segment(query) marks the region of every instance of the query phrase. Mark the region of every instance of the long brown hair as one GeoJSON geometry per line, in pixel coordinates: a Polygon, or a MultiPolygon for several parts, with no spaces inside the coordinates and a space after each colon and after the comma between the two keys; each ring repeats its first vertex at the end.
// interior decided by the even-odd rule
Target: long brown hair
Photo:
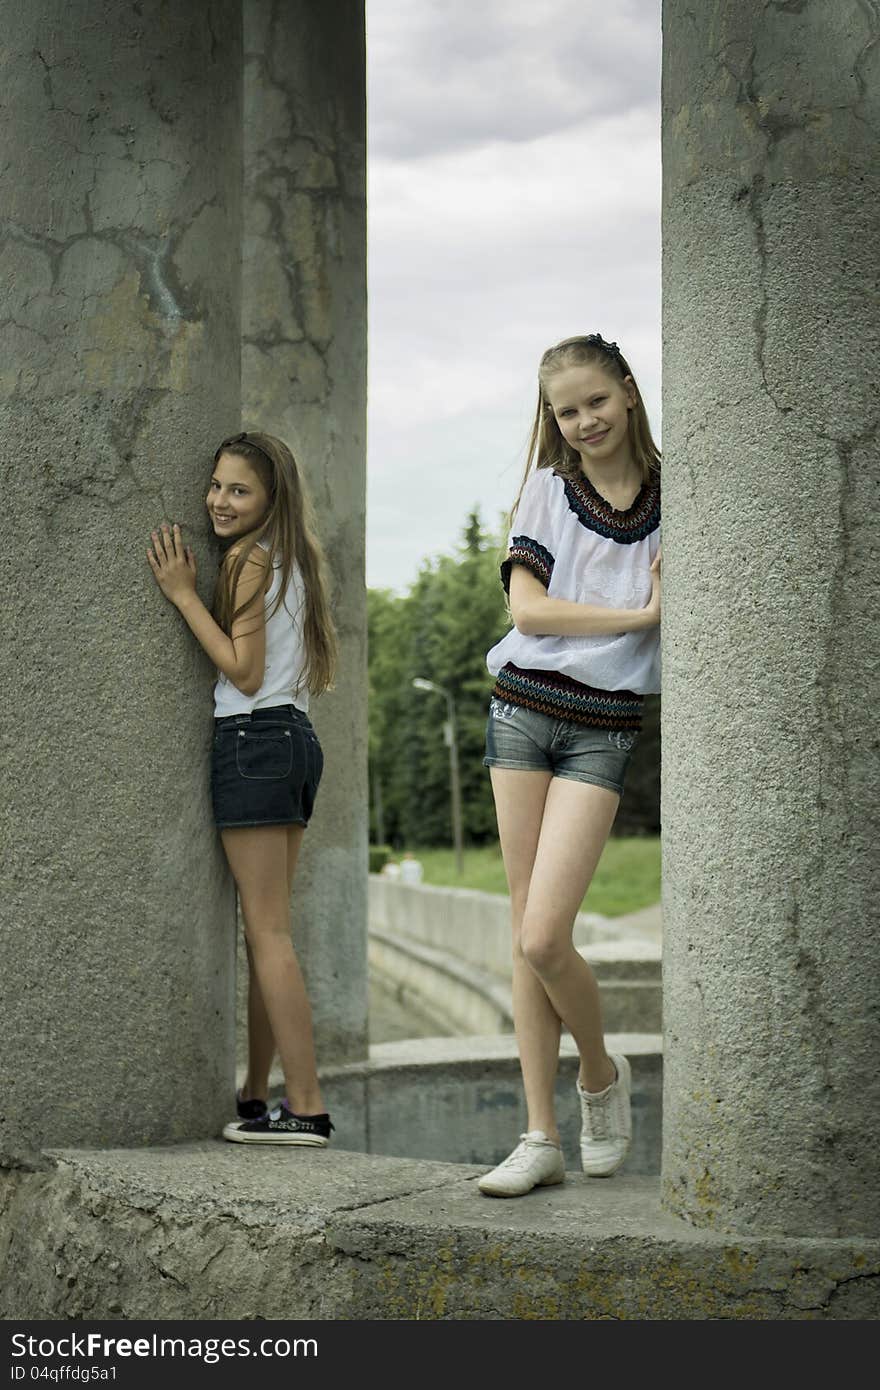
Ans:
{"type": "Polygon", "coordinates": [[[332,686],[337,656],[337,639],[329,604],[326,564],[316,533],[313,511],[293,454],[282,440],[261,431],[248,431],[223,440],[214,453],[214,464],[224,452],[243,459],[257,474],[269,497],[269,509],[260,525],[230,546],[219,569],[214,599],[214,617],[228,635],[234,622],[255,599],[234,607],[236,587],[253,548],[262,541],[267,551],[267,562],[260,595],[266,596],[277,564],[281,570],[279,591],[266,618],[271,617],[283,603],[295,564],[300,569],[305,593],[305,612],[303,628],[305,659],[302,684],[311,694],[318,695],[332,686]]]}
{"type": "Polygon", "coordinates": [[[636,398],[635,404],[628,414],[628,436],[633,459],[640,470],[643,485],[659,478],[661,454],[652,436],[646,410],[632,371],[616,344],[606,342],[598,333],[566,339],[545,351],[540,361],[538,375],[538,402],[529,440],[526,466],[520,489],[510,515],[514,517],[526,481],[533,469],[552,468],[565,477],[575,480],[580,474],[580,456],[563,438],[546,393],[547,384],[551,377],[568,367],[595,364],[623,385],[628,377],[636,398]]]}

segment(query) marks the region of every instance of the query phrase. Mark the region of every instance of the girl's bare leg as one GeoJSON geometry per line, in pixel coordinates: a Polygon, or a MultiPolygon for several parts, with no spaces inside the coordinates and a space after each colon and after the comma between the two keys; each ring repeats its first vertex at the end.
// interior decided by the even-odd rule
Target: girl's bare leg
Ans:
{"type": "Polygon", "coordinates": [[[555,1108],[555,1087],[561,1019],[580,1048],[580,1081],[589,1091],[600,1091],[615,1079],[614,1067],[605,1051],[598,988],[593,972],[571,944],[573,922],[599,860],[619,804],[618,796],[606,789],[538,773],[496,768],[490,769],[502,850],[511,893],[513,924],[513,986],[514,1020],[521,1061],[530,1130],[539,1129],[558,1142],[555,1108]]]}
{"type": "Polygon", "coordinates": [[[246,939],[248,967],[247,1023],[248,1063],[246,1075],[241,1091],[242,1099],[267,1099],[269,1078],[275,1053],[274,1037],[259,987],[250,946],[246,939]]]}
{"type": "Polygon", "coordinates": [[[542,985],[552,1005],[572,1035],[580,1053],[580,1081],[587,1090],[598,1093],[613,1082],[617,1073],[605,1049],[598,987],[592,970],[571,944],[573,924],[608,837],[619,803],[619,796],[605,787],[554,777],[548,790],[521,929],[521,948],[525,958],[542,985]]]}
{"type": "Polygon", "coordinates": [[[529,1130],[540,1129],[558,1143],[558,1134],[553,1101],[560,1040],[560,1020],[542,984],[522,954],[521,930],[551,777],[549,773],[506,769],[492,767],[490,771],[502,852],[511,898],[513,942],[513,1012],[527,1106],[529,1130]]]}
{"type": "MultiPolygon", "coordinates": [[[[248,1067],[242,1091],[243,1099],[256,1098],[265,1100],[268,1094],[270,1073],[276,1050],[274,1037],[259,985],[250,945],[246,939],[246,946],[249,970],[248,987],[248,1067]]],[[[304,833],[304,827],[290,824],[287,829],[287,855],[288,899],[291,893],[294,874],[304,833]]]]}
{"type": "Polygon", "coordinates": [[[289,894],[289,842],[292,828],[283,825],[231,829],[220,832],[224,847],[238,890],[254,970],[275,1044],[280,1055],[288,1099],[293,1111],[302,1114],[322,1113],[323,1109],[315,1059],[310,1006],[290,935],[289,894]]]}

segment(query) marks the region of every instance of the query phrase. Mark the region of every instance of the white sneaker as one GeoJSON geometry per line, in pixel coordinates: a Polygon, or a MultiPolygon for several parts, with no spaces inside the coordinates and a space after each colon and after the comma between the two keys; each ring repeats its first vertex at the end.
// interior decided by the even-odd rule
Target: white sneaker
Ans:
{"type": "Polygon", "coordinates": [[[547,1138],[543,1131],[536,1130],[520,1135],[520,1142],[510,1155],[492,1171],[481,1178],[478,1183],[480,1191],[488,1195],[506,1197],[523,1195],[537,1186],[554,1185],[564,1182],[565,1172],[564,1161],[560,1146],[547,1138]]]}
{"type": "Polygon", "coordinates": [[[621,1055],[612,1055],[610,1059],[617,1069],[617,1079],[605,1090],[596,1094],[585,1091],[578,1080],[577,1087],[582,1113],[582,1126],[580,1144],[583,1172],[589,1176],[603,1177],[612,1175],[624,1161],[631,1140],[631,1070],[627,1059],[621,1055]]]}

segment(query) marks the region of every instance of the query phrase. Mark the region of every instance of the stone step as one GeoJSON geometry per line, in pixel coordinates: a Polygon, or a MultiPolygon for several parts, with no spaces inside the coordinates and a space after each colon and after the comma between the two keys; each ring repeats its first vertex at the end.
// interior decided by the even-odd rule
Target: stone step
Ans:
{"type": "Polygon", "coordinates": [[[161,1149],[55,1152],[48,1172],[7,1171],[0,1180],[0,1317],[9,1320],[146,1320],[161,1332],[161,1320],[445,1320],[602,1319],[681,1320],[876,1319],[880,1314],[880,1240],[738,1236],[692,1227],[661,1209],[659,1179],[620,1174],[604,1182],[573,1175],[561,1186],[536,1190],[521,1200],[483,1198],[475,1184],[482,1167],[409,1161],[334,1150],[252,1149],[214,1141],[161,1149]]]}
{"type": "Polygon", "coordinates": [[[579,953],[591,966],[600,985],[603,1019],[606,1029],[613,1032],[662,1032],[662,949],[659,942],[636,937],[629,937],[613,941],[595,942],[577,947],[579,953]]]}

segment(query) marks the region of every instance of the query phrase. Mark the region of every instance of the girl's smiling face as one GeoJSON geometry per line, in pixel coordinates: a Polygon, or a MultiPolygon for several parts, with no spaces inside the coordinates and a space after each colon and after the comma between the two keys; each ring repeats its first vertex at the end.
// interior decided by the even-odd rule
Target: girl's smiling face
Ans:
{"type": "Polygon", "coordinates": [[[270,501],[266,488],[255,470],[243,459],[233,453],[223,452],[215,464],[206,501],[207,508],[216,535],[231,539],[245,534],[259,527],[266,515],[270,501]]]}
{"type": "Polygon", "coordinates": [[[568,366],[553,374],[546,382],[543,393],[550,405],[563,438],[581,457],[582,463],[616,461],[624,450],[629,451],[628,419],[630,410],[636,403],[635,391],[629,378],[622,382],[599,366],[591,363],[568,366]]]}

